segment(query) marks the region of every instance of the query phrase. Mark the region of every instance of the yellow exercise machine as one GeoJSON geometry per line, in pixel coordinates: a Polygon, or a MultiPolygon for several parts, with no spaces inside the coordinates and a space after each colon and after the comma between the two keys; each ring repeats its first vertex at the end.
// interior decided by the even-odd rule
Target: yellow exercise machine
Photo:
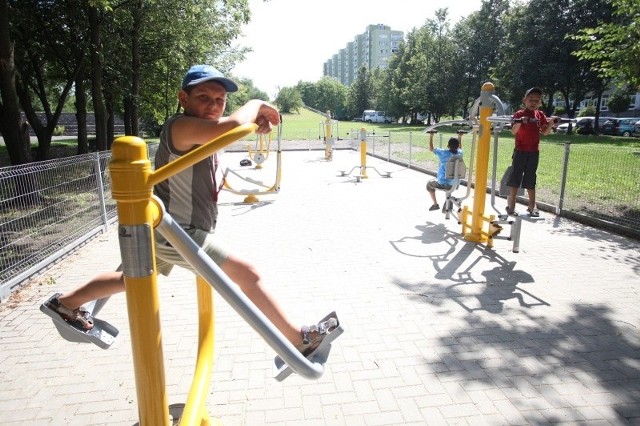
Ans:
{"type": "Polygon", "coordinates": [[[271,133],[265,135],[261,134],[258,137],[256,150],[252,150],[251,145],[248,145],[247,148],[249,157],[256,163],[255,169],[261,169],[264,162],[268,159],[270,151],[271,139],[271,133]],[[265,145],[265,138],[266,140],[266,148],[265,145]]]}
{"type": "MultiPolygon", "coordinates": [[[[282,122],[278,126],[277,133],[276,169],[275,176],[275,183],[272,185],[266,185],[262,182],[243,176],[227,167],[224,173],[222,189],[238,195],[245,195],[243,203],[255,203],[259,202],[258,195],[274,194],[279,192],[280,188],[281,176],[282,152],[281,148],[282,128],[282,122]],[[258,189],[236,189],[231,186],[228,178],[231,174],[239,179],[259,187],[258,189]]],[[[266,154],[264,150],[264,145],[260,134],[260,149],[254,153],[253,159],[256,161],[256,169],[262,169],[262,163],[268,158],[271,138],[269,133],[266,154]]],[[[252,155],[250,149],[248,154],[252,155]]]]}
{"type": "Polygon", "coordinates": [[[325,146],[325,161],[332,161],[333,151],[333,146],[335,143],[335,139],[333,135],[333,126],[334,122],[331,118],[330,110],[327,110],[325,120],[323,124],[324,133],[323,137],[325,146]]]}
{"type": "Polygon", "coordinates": [[[519,252],[520,235],[522,220],[534,222],[542,219],[521,216],[511,217],[499,214],[495,204],[496,170],[497,166],[498,136],[502,123],[512,122],[511,116],[504,116],[504,107],[501,101],[495,94],[495,87],[490,81],[482,86],[481,95],[475,102],[470,112],[471,119],[479,128],[476,169],[476,174],[474,184],[474,200],[472,209],[464,206],[460,216],[462,228],[462,234],[465,240],[478,243],[485,243],[488,248],[493,247],[493,239],[504,239],[513,241],[513,252],[519,252]],[[488,168],[492,129],[493,128],[494,139],[493,172],[491,182],[491,204],[496,214],[485,214],[486,194],[486,183],[488,179],[488,168]],[[511,226],[509,236],[498,236],[505,225],[511,226]]]}
{"type": "MultiPolygon", "coordinates": [[[[154,243],[154,229],[164,237],[197,272],[197,295],[199,326],[199,339],[195,373],[185,406],[180,416],[180,425],[208,425],[212,423],[206,407],[214,356],[214,341],[213,288],[262,337],[277,354],[273,364],[276,380],[282,380],[293,372],[310,379],[317,379],[322,375],[331,347],[331,341],[344,332],[334,311],[324,318],[335,326],[325,330],[326,336],[317,349],[305,358],[251,301],[198,246],[164,209],[162,202],[153,195],[153,186],[199,162],[233,142],[255,131],[256,124],[247,124],[234,129],[184,155],[176,160],[154,171],[148,158],[146,143],[140,138],[131,136],[119,137],[114,141],[110,166],[113,199],[117,202],[119,240],[125,285],[140,426],[167,426],[171,424],[166,389],[154,243]]],[[[92,343],[101,336],[84,339],[92,343]]],[[[79,335],[85,333],[76,329],[79,335]]]]}
{"type": "Polygon", "coordinates": [[[356,181],[359,182],[363,179],[368,179],[367,169],[372,169],[381,176],[387,178],[391,177],[391,172],[388,171],[383,173],[379,171],[374,167],[368,166],[366,165],[367,161],[367,133],[365,128],[360,128],[360,166],[354,166],[348,173],[345,171],[340,171],[340,176],[350,176],[354,170],[358,169],[360,173],[357,175],[355,175],[356,181]]]}

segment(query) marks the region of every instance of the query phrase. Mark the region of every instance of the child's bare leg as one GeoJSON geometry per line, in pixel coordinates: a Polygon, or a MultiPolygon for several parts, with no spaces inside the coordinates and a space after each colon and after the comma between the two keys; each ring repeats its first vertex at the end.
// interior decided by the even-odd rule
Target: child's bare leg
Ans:
{"type": "Polygon", "coordinates": [[[527,189],[528,193],[529,203],[528,207],[530,211],[536,208],[536,193],[535,189],[527,189]]]}
{"type": "Polygon", "coordinates": [[[222,263],[221,268],[228,276],[233,281],[237,284],[243,292],[283,334],[291,343],[297,346],[302,343],[302,337],[300,327],[292,322],[286,315],[284,311],[273,297],[264,286],[260,277],[252,265],[234,256],[230,256],[222,263]]]}
{"type": "Polygon", "coordinates": [[[76,309],[88,302],[110,296],[125,290],[124,284],[123,273],[119,271],[102,273],[93,278],[83,286],[59,296],[59,301],[65,306],[70,309],[76,309]]]}
{"type": "Polygon", "coordinates": [[[507,204],[510,211],[513,211],[515,208],[517,192],[518,188],[514,187],[509,187],[509,192],[507,200],[507,204]]]}

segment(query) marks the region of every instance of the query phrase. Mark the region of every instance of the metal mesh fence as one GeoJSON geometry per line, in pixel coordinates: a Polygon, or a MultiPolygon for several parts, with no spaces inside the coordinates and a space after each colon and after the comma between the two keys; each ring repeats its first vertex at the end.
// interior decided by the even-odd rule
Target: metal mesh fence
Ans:
{"type": "MultiPolygon", "coordinates": [[[[547,143],[542,141],[536,193],[538,203],[546,205],[558,214],[580,219],[639,237],[640,233],[640,149],[611,145],[606,147],[606,157],[601,150],[594,151],[591,145],[547,143]]],[[[420,132],[395,133],[386,135],[367,135],[367,153],[381,158],[434,174],[438,167],[437,157],[428,150],[428,135],[420,132]]],[[[488,172],[487,189],[492,186],[494,148],[497,144],[496,177],[495,189],[499,192],[501,178],[511,162],[513,143],[504,143],[492,136],[488,172]]],[[[465,163],[470,164],[472,136],[468,134],[462,137],[465,163]]],[[[434,146],[446,147],[447,140],[437,133],[434,139],[434,146]]]]}
{"type": "Polygon", "coordinates": [[[96,154],[89,154],[0,169],[0,279],[3,284],[3,295],[13,279],[42,264],[45,260],[52,261],[58,257],[57,253],[87,238],[116,217],[115,205],[110,196],[110,186],[105,169],[111,153],[104,152],[96,154]]]}
{"type": "MultiPolygon", "coordinates": [[[[12,288],[30,275],[53,261],[95,234],[107,228],[108,224],[116,220],[116,205],[112,198],[108,167],[112,152],[100,152],[19,166],[0,168],[0,295],[3,299],[12,288]]],[[[613,146],[607,147],[607,156],[597,155],[586,145],[569,145],[542,143],[538,174],[537,197],[539,201],[562,215],[586,217],[590,223],[606,225],[640,237],[640,150],[613,146]]],[[[367,153],[430,174],[435,174],[438,166],[437,157],[428,150],[428,136],[421,132],[367,134],[367,153]]],[[[494,139],[491,146],[498,144],[496,174],[498,182],[510,161],[512,144],[501,144],[494,139]]],[[[300,141],[288,140],[282,143],[282,149],[323,149],[324,141],[300,137],[300,141]]],[[[352,138],[336,140],[336,148],[360,150],[360,130],[355,129],[346,133],[352,138]]],[[[464,161],[470,166],[472,135],[463,135],[464,161]]],[[[227,147],[230,151],[245,150],[254,139],[247,139],[227,147]]],[[[446,141],[440,133],[434,137],[434,146],[446,146],[446,141]]],[[[149,159],[154,159],[158,144],[149,144],[149,159]]],[[[487,186],[492,184],[493,162],[491,153],[487,186]]]]}

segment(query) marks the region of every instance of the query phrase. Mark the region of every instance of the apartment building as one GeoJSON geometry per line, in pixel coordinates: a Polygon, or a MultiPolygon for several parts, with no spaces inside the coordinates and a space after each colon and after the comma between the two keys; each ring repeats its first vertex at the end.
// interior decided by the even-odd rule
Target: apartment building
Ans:
{"type": "Polygon", "coordinates": [[[401,31],[397,31],[393,30],[388,26],[381,24],[369,25],[364,33],[358,35],[342,49],[323,64],[323,75],[333,77],[346,85],[350,85],[356,80],[358,71],[363,65],[370,69],[380,68],[385,69],[392,54],[397,53],[401,40],[402,42],[405,34],[401,31]]]}

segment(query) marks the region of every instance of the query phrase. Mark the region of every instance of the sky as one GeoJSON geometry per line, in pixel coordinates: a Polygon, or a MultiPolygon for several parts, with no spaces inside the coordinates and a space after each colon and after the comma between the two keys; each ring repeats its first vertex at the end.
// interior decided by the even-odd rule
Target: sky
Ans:
{"type": "Polygon", "coordinates": [[[256,87],[265,92],[273,99],[281,87],[291,87],[302,81],[317,82],[322,76],[323,64],[358,35],[364,33],[368,25],[384,24],[395,30],[408,32],[423,25],[427,19],[434,18],[434,11],[440,8],[448,8],[448,16],[452,25],[472,12],[480,9],[483,0],[386,0],[325,0],[321,1],[299,0],[249,0],[252,21],[243,27],[243,36],[235,42],[253,49],[242,63],[237,64],[232,71],[234,76],[250,78],[256,87]]]}

